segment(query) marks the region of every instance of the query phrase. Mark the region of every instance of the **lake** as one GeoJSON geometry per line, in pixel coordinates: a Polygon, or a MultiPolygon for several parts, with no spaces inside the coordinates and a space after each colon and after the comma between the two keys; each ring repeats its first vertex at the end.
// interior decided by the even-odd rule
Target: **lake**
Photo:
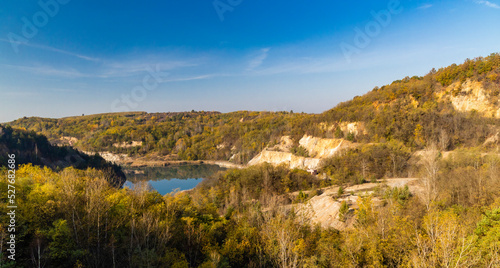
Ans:
{"type": "Polygon", "coordinates": [[[134,184],[143,181],[148,182],[150,186],[162,195],[172,192],[178,188],[180,191],[192,189],[198,185],[203,179],[215,174],[220,171],[227,170],[216,165],[199,164],[197,165],[179,165],[163,167],[124,168],[123,169],[124,173],[126,174],[127,180],[124,185],[124,187],[132,188],[134,184]]]}

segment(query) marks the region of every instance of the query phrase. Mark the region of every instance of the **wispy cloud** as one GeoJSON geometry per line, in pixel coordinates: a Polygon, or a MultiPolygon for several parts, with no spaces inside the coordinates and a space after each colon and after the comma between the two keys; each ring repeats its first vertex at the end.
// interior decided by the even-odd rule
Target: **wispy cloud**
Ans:
{"type": "MultiPolygon", "coordinates": [[[[167,59],[151,60],[146,59],[117,61],[103,60],[99,64],[84,68],[80,70],[70,67],[35,62],[31,64],[0,64],[0,67],[4,67],[10,70],[15,70],[21,73],[27,73],[40,76],[54,77],[71,79],[84,77],[88,78],[109,79],[118,78],[118,79],[142,77],[149,72],[159,70],[164,73],[169,71],[182,73],[183,68],[199,66],[191,60],[169,60],[167,59]]],[[[178,81],[200,79],[205,78],[206,75],[187,70],[192,74],[189,79],[182,78],[178,81]]]]}
{"type": "Polygon", "coordinates": [[[15,69],[24,72],[33,73],[31,74],[46,76],[52,76],[68,78],[72,78],[87,77],[88,75],[82,73],[76,70],[71,68],[61,69],[55,68],[51,66],[42,65],[32,66],[10,65],[11,64],[0,64],[0,66],[6,67],[10,69],[15,69]]]}
{"type": "Polygon", "coordinates": [[[418,9],[423,9],[421,10],[430,8],[434,5],[430,4],[424,4],[420,6],[419,5],[418,9]]]}
{"type": "Polygon", "coordinates": [[[390,50],[383,53],[378,53],[374,52],[366,53],[361,57],[357,58],[356,61],[346,65],[342,55],[332,54],[327,54],[312,56],[300,56],[300,52],[296,53],[296,57],[288,57],[277,60],[265,68],[261,68],[247,75],[261,75],[265,76],[282,74],[305,75],[311,74],[342,73],[349,71],[357,71],[369,69],[383,68],[389,64],[400,64],[398,63],[409,61],[413,58],[417,58],[417,55],[428,55],[430,52],[426,50],[415,52],[412,54],[405,51],[394,51],[390,50]],[[386,56],[391,53],[391,57],[386,56]]]}
{"type": "MultiPolygon", "coordinates": [[[[23,45],[29,47],[58,53],[75,57],[88,61],[96,62],[100,61],[100,59],[69,51],[60,49],[53,47],[42,45],[29,43],[17,42],[13,42],[18,45],[23,45]]],[[[8,43],[12,43],[11,41],[6,39],[0,38],[0,41],[3,42],[8,43]]]]}
{"type": "Polygon", "coordinates": [[[184,77],[176,78],[165,80],[162,81],[164,82],[177,82],[186,81],[199,80],[211,78],[217,75],[209,74],[208,74],[206,75],[201,75],[189,77],[184,77]]]}
{"type": "Polygon", "coordinates": [[[249,61],[248,65],[247,70],[253,70],[258,67],[261,66],[264,61],[268,56],[268,54],[270,50],[270,48],[264,48],[260,50],[258,55],[251,60],[249,61]]]}
{"type": "Polygon", "coordinates": [[[500,6],[496,4],[489,1],[483,0],[478,0],[480,1],[475,1],[475,3],[479,4],[484,5],[491,8],[500,9],[500,6]]]}
{"type": "Polygon", "coordinates": [[[23,97],[29,97],[41,95],[41,93],[39,92],[37,92],[23,91],[19,89],[11,89],[8,91],[0,91],[0,96],[5,97],[18,97],[16,98],[23,97]]]}
{"type": "Polygon", "coordinates": [[[182,60],[158,59],[154,60],[144,59],[137,59],[139,60],[125,61],[116,61],[108,62],[103,64],[103,69],[100,75],[102,78],[117,77],[125,77],[137,75],[142,75],[150,69],[158,67],[161,71],[169,71],[189,67],[194,67],[198,65],[191,60],[182,60]]]}

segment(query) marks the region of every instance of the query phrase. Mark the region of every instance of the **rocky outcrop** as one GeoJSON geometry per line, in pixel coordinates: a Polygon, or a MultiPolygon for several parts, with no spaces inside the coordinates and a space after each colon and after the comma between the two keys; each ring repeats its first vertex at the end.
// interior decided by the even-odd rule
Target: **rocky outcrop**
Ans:
{"type": "Polygon", "coordinates": [[[217,161],[207,160],[205,161],[201,161],[202,163],[207,164],[216,165],[223,168],[231,169],[238,168],[236,169],[241,169],[246,167],[245,165],[241,165],[226,161],[217,161]]]}
{"type": "Polygon", "coordinates": [[[308,170],[313,170],[317,169],[320,161],[320,159],[316,158],[309,158],[297,156],[291,153],[287,152],[281,152],[264,150],[251,160],[249,161],[248,165],[255,165],[263,163],[269,163],[273,165],[278,165],[285,164],[292,169],[296,168],[308,170]]]}
{"type": "Polygon", "coordinates": [[[127,154],[116,154],[109,152],[99,152],[99,155],[107,161],[110,162],[117,164],[122,164],[120,163],[131,161],[127,154]]]}
{"type": "MultiPolygon", "coordinates": [[[[357,209],[362,196],[370,195],[376,188],[387,187],[403,187],[407,184],[411,193],[418,195],[421,194],[422,190],[418,183],[420,179],[414,178],[396,178],[389,179],[375,183],[367,183],[348,187],[344,189],[345,194],[338,196],[338,187],[334,186],[323,189],[321,194],[313,197],[304,203],[291,205],[298,214],[308,219],[311,224],[318,224],[325,228],[334,228],[340,230],[352,227],[355,219],[354,212],[357,209]],[[346,202],[349,208],[346,214],[345,221],[342,221],[340,215],[340,208],[343,201],[346,202]]],[[[381,203],[381,200],[374,198],[373,200],[374,204],[381,203]]],[[[299,193],[292,193],[295,195],[299,193]]]]}
{"type": "Polygon", "coordinates": [[[290,152],[290,150],[294,145],[294,143],[290,136],[283,136],[280,138],[280,142],[271,148],[270,149],[271,151],[275,151],[290,152]]]}
{"type": "Polygon", "coordinates": [[[339,124],[339,126],[340,128],[344,134],[344,135],[348,135],[350,133],[354,135],[355,136],[362,135],[367,133],[363,122],[343,122],[339,124]]]}
{"type": "Polygon", "coordinates": [[[341,139],[327,139],[314,137],[306,135],[299,140],[299,145],[305,148],[311,157],[304,157],[295,155],[287,151],[277,151],[274,149],[278,148],[282,150],[290,146],[291,141],[289,141],[289,137],[286,136],[281,138],[281,144],[270,149],[265,149],[255,157],[247,163],[250,165],[255,165],[263,163],[269,163],[273,165],[279,165],[284,164],[293,169],[296,168],[312,171],[318,169],[321,159],[333,156],[341,150],[352,146],[351,142],[341,139]]]}
{"type": "Polygon", "coordinates": [[[142,146],[143,142],[141,141],[132,141],[130,142],[114,143],[113,146],[119,148],[126,148],[137,147],[142,146]]]}
{"type": "Polygon", "coordinates": [[[319,195],[312,198],[304,204],[297,205],[295,209],[299,215],[309,219],[311,224],[318,224],[325,228],[334,228],[338,230],[343,230],[352,225],[355,217],[346,217],[345,221],[340,220],[340,210],[342,202],[345,201],[350,206],[346,216],[350,214],[354,214],[354,207],[358,202],[360,196],[346,196],[342,198],[335,199],[334,197],[327,195],[319,195]]]}
{"type": "Polygon", "coordinates": [[[469,112],[474,110],[487,117],[500,117],[500,111],[497,104],[492,102],[492,96],[489,95],[484,88],[482,82],[468,80],[463,83],[459,82],[454,83],[441,92],[437,93],[437,96],[442,100],[449,100],[455,109],[462,112],[469,112]]]}
{"type": "Polygon", "coordinates": [[[78,139],[74,137],[67,136],[63,136],[58,139],[52,141],[52,144],[58,146],[75,146],[78,141],[78,139]]]}
{"type": "Polygon", "coordinates": [[[483,144],[485,146],[487,146],[491,144],[498,144],[500,140],[500,132],[497,132],[496,134],[487,138],[483,144]]]}
{"type": "Polygon", "coordinates": [[[301,146],[308,150],[310,156],[316,158],[324,158],[332,156],[342,149],[349,147],[351,143],[348,141],[341,139],[327,139],[314,137],[305,135],[299,142],[301,146]]]}
{"type": "Polygon", "coordinates": [[[322,122],[318,124],[318,127],[322,130],[328,133],[328,132],[334,135],[338,127],[341,130],[343,135],[345,136],[349,134],[353,134],[355,136],[368,134],[367,133],[365,126],[363,122],[342,122],[331,124],[324,122],[322,122]]]}

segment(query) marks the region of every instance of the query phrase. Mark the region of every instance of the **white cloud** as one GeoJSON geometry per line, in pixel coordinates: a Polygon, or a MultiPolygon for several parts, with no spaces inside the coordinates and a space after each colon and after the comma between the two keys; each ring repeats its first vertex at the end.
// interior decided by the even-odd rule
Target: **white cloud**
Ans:
{"type": "Polygon", "coordinates": [[[150,69],[155,69],[157,65],[159,69],[164,72],[188,67],[194,67],[198,65],[191,60],[182,60],[160,59],[151,60],[147,59],[140,59],[136,60],[132,60],[105,62],[103,65],[103,70],[99,76],[103,78],[116,77],[127,77],[137,75],[142,75],[150,69]]]}
{"type": "Polygon", "coordinates": [[[259,55],[258,55],[251,60],[249,61],[248,65],[247,70],[253,70],[258,67],[261,66],[264,61],[268,56],[268,54],[270,50],[270,48],[264,48],[259,51],[259,55]]]}
{"type": "Polygon", "coordinates": [[[362,57],[357,57],[356,60],[349,64],[346,63],[345,59],[342,55],[332,54],[325,54],[314,56],[300,56],[300,52],[296,52],[296,57],[288,57],[274,61],[272,65],[260,69],[250,74],[253,75],[261,75],[292,74],[297,75],[316,74],[337,73],[342,72],[381,68],[392,62],[391,64],[397,64],[401,62],[406,62],[429,54],[430,52],[426,50],[413,52],[413,54],[403,51],[398,52],[390,50],[382,53],[372,52],[368,53],[364,53],[362,57]],[[393,56],[388,57],[389,54],[393,56]]]}
{"type": "Polygon", "coordinates": [[[58,62],[44,63],[35,62],[20,64],[15,64],[0,63],[0,66],[11,70],[15,70],[21,74],[26,73],[41,76],[63,78],[80,78],[84,77],[89,78],[106,79],[111,81],[115,78],[123,81],[128,78],[133,79],[143,77],[153,70],[154,71],[158,70],[164,76],[173,71],[172,77],[172,81],[185,81],[202,79],[214,76],[208,75],[203,70],[194,70],[190,68],[199,66],[204,60],[201,58],[181,58],[158,54],[156,55],[142,55],[144,56],[125,59],[102,59],[89,65],[85,65],[78,68],[69,66],[53,65],[58,62]]]}
{"type": "Polygon", "coordinates": [[[215,76],[217,75],[208,74],[206,75],[202,75],[190,77],[185,77],[175,78],[171,79],[163,80],[163,82],[176,82],[187,81],[198,80],[207,79],[215,76]]]}
{"type": "Polygon", "coordinates": [[[36,75],[51,76],[70,78],[88,77],[88,76],[74,69],[70,68],[63,69],[59,69],[49,66],[44,65],[30,66],[13,65],[5,64],[0,64],[0,66],[8,67],[10,69],[16,69],[22,72],[28,72],[36,75]]]}
{"type": "Polygon", "coordinates": [[[432,7],[434,5],[430,4],[424,4],[419,7],[417,8],[420,9],[427,9],[432,7]]]}
{"type": "Polygon", "coordinates": [[[474,1],[478,4],[481,4],[491,8],[500,9],[500,6],[496,4],[489,1],[483,0],[479,0],[481,1],[474,1]]]}
{"type": "MultiPolygon", "coordinates": [[[[69,51],[47,46],[37,44],[18,42],[16,42],[16,44],[38,49],[55,52],[58,53],[75,57],[88,61],[96,62],[100,61],[100,59],[69,51]]],[[[1,43],[2,42],[11,43],[11,41],[6,39],[0,38],[1,43]]]]}

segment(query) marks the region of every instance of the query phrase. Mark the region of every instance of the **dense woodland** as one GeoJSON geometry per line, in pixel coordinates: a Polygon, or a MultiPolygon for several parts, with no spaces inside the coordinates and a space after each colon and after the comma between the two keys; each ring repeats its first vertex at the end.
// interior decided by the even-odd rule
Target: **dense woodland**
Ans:
{"type": "Polygon", "coordinates": [[[108,114],[57,119],[27,118],[12,122],[12,126],[33,130],[46,135],[54,141],[60,137],[65,136],[75,137],[80,140],[75,147],[88,151],[107,151],[137,155],[157,154],[162,155],[175,155],[184,160],[228,160],[234,153],[239,153],[237,162],[244,163],[248,161],[271,141],[277,142],[284,133],[294,133],[298,137],[304,134],[304,130],[312,126],[313,122],[304,119],[312,117],[310,115],[285,112],[249,112],[245,111],[223,114],[212,112],[192,112],[183,113],[164,113],[150,114],[144,113],[108,114]],[[133,141],[142,141],[142,146],[137,147],[121,148],[112,145],[119,143],[129,143],[133,141]]]}
{"type": "MultiPolygon", "coordinates": [[[[442,159],[438,153],[432,154],[419,169],[426,176],[427,166],[436,166],[439,172],[429,177],[429,194],[424,199],[413,195],[405,188],[388,188],[382,183],[375,193],[363,197],[358,209],[350,217],[357,219],[353,228],[342,231],[312,225],[304,218],[287,209],[286,205],[305,201],[321,188],[321,182],[307,172],[265,165],[221,173],[188,193],[170,194],[163,196],[143,185],[132,190],[111,187],[101,172],[91,169],[82,171],[71,168],[58,172],[29,165],[19,167],[17,174],[18,206],[23,208],[18,211],[18,257],[16,267],[186,267],[498,267],[500,263],[500,157],[491,155],[482,156],[478,151],[463,151],[460,156],[451,160],[442,159]],[[286,193],[316,188],[306,196],[292,197],[286,193]]],[[[0,223],[7,222],[6,207],[1,205],[0,223]]],[[[2,246],[6,241],[6,230],[4,224],[0,228],[2,246]]],[[[6,188],[6,176],[2,175],[0,187],[6,188]]],[[[2,257],[2,267],[9,267],[9,263],[2,257]]],[[[6,203],[6,193],[2,190],[1,200],[6,203]]]]}
{"type": "Polygon", "coordinates": [[[8,154],[15,154],[16,163],[21,164],[29,164],[49,167],[54,170],[61,170],[70,166],[75,168],[84,170],[88,168],[94,168],[104,171],[110,182],[114,185],[121,186],[125,180],[125,176],[120,167],[116,165],[107,162],[97,154],[91,155],[84,154],[70,147],[65,146],[61,147],[52,145],[45,136],[38,134],[33,131],[29,131],[18,129],[12,129],[10,126],[4,127],[0,125],[0,166],[7,166],[8,154]]]}
{"type": "MultiPolygon", "coordinates": [[[[496,103],[500,90],[500,54],[493,54],[485,58],[478,58],[430,72],[424,77],[408,77],[379,88],[318,115],[288,112],[237,112],[224,114],[213,112],[107,114],[57,119],[25,118],[9,123],[12,127],[23,128],[44,134],[53,142],[64,136],[79,138],[76,148],[92,151],[109,151],[141,155],[176,155],[181,159],[231,159],[244,164],[264,148],[276,144],[282,135],[290,135],[296,143],[305,133],[320,137],[349,139],[357,145],[321,162],[320,176],[282,166],[263,165],[221,171],[191,191],[162,196],[141,183],[133,189],[112,186],[104,172],[92,168],[81,170],[70,167],[62,170],[23,164],[17,171],[18,211],[18,260],[15,267],[334,267],[500,267],[500,160],[497,141],[484,143],[500,130],[500,119],[474,111],[457,112],[451,103],[439,99],[436,94],[452,84],[470,80],[481,81],[492,103],[496,103]],[[373,193],[361,195],[355,210],[342,203],[342,219],[353,219],[353,225],[344,230],[318,227],[294,210],[294,205],[305,203],[331,185],[347,186],[371,181],[380,183],[373,193]],[[389,188],[382,180],[393,177],[419,177],[422,182],[422,192],[411,193],[407,187],[389,188]],[[363,133],[346,133],[339,130],[341,122],[362,122],[367,130],[363,133]],[[112,144],[143,141],[139,147],[117,147],[112,144]]],[[[5,246],[7,214],[6,206],[1,205],[0,238],[5,246]]],[[[5,190],[7,181],[5,168],[1,174],[0,187],[5,190]]],[[[14,266],[2,255],[0,267],[14,266]]],[[[7,203],[6,192],[0,192],[1,203],[7,203]]],[[[294,154],[306,154],[300,147],[294,147],[294,154]]],[[[339,190],[336,198],[353,194],[339,190]]]]}

